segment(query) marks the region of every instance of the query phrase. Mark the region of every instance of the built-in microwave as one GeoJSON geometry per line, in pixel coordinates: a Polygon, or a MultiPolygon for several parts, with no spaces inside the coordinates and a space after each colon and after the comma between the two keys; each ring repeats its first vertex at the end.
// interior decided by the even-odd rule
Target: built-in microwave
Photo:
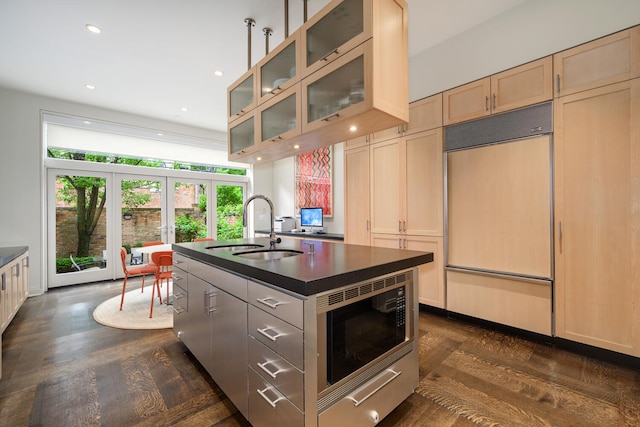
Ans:
{"type": "Polygon", "coordinates": [[[412,306],[413,292],[413,276],[411,270],[370,281],[349,286],[319,295],[317,299],[318,359],[318,391],[320,397],[345,384],[362,374],[370,375],[370,367],[386,360],[394,361],[411,351],[414,334],[412,306]]]}

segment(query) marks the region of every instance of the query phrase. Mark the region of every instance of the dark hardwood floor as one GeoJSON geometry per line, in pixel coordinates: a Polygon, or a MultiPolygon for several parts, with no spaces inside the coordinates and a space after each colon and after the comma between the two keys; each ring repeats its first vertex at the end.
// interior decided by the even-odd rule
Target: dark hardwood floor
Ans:
{"type": "MultiPolygon", "coordinates": [[[[0,426],[245,426],[249,425],[170,330],[146,331],[119,330],[97,324],[92,317],[93,310],[100,302],[120,292],[122,282],[110,282],[55,289],[45,295],[29,298],[3,335],[3,376],[0,382],[0,426]]],[[[378,425],[385,426],[640,426],[640,373],[630,368],[598,360],[435,314],[420,312],[420,384],[415,393],[378,425]]]]}

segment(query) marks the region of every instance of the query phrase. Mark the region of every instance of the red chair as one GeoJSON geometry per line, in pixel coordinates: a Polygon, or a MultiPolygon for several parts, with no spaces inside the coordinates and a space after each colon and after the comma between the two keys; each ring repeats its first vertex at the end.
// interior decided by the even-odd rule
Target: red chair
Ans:
{"type": "Polygon", "coordinates": [[[155,291],[157,288],[159,301],[162,304],[160,285],[166,279],[167,289],[167,295],[164,303],[169,303],[169,279],[172,279],[172,259],[173,251],[159,251],[151,253],[152,261],[157,267],[155,274],[155,280],[153,288],[150,310],[150,319],[152,317],[155,295],[155,291]]]}
{"type": "Polygon", "coordinates": [[[122,310],[127,282],[127,279],[132,276],[137,276],[142,275],[142,281],[141,292],[143,292],[145,276],[148,274],[155,274],[157,270],[157,266],[148,265],[143,265],[127,268],[126,262],[126,258],[127,254],[126,250],[123,246],[121,249],[121,255],[122,265],[124,273],[124,277],[120,307],[120,310],[122,310]]]}
{"type": "Polygon", "coordinates": [[[209,241],[214,241],[215,239],[216,238],[208,237],[206,238],[198,238],[194,239],[194,242],[209,241]]]}

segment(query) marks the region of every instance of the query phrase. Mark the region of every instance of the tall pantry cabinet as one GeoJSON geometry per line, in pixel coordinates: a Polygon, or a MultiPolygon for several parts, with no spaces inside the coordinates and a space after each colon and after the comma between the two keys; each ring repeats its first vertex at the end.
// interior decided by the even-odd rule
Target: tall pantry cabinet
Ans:
{"type": "Polygon", "coordinates": [[[555,84],[554,117],[554,157],[555,179],[554,184],[556,335],[562,338],[640,357],[640,28],[636,27],[554,55],[555,84]]]}
{"type": "Polygon", "coordinates": [[[419,302],[444,309],[443,216],[443,177],[442,94],[411,103],[409,125],[373,134],[366,140],[347,141],[345,145],[345,209],[348,214],[345,220],[345,242],[366,244],[367,237],[372,246],[399,248],[434,252],[434,262],[420,267],[419,276],[419,302]],[[369,175],[363,171],[368,161],[369,175]],[[370,194],[368,198],[364,193],[366,188],[370,194]],[[362,234],[366,227],[366,236],[362,234]]]}

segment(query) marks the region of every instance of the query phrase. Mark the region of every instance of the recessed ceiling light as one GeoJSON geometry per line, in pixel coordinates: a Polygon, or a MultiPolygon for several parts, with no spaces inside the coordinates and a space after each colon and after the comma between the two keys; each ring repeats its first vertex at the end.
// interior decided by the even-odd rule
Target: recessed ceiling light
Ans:
{"type": "Polygon", "coordinates": [[[163,134],[161,133],[157,133],[157,136],[163,136],[163,134]]]}
{"type": "Polygon", "coordinates": [[[102,31],[100,28],[92,24],[86,24],[85,27],[91,32],[96,34],[100,34],[102,31]]]}
{"type": "Polygon", "coordinates": [[[92,124],[91,123],[91,122],[86,120],[82,122],[85,124],[88,125],[92,124]]]}
{"type": "Polygon", "coordinates": [[[186,112],[188,111],[188,108],[186,107],[181,107],[181,111],[186,112]]]}
{"type": "Polygon", "coordinates": [[[257,161],[261,161],[263,159],[261,157],[257,157],[256,159],[257,161]]]}
{"type": "Polygon", "coordinates": [[[214,73],[215,76],[221,77],[224,73],[220,70],[215,70],[214,73]]]}
{"type": "Polygon", "coordinates": [[[92,90],[94,90],[97,88],[94,85],[90,84],[85,84],[85,88],[92,90]]]}
{"type": "Polygon", "coordinates": [[[297,144],[296,144],[292,147],[297,150],[298,149],[301,147],[297,144]]]}
{"type": "Polygon", "coordinates": [[[350,126],[349,130],[353,132],[357,130],[357,127],[355,125],[351,125],[353,126],[350,126]]]}

